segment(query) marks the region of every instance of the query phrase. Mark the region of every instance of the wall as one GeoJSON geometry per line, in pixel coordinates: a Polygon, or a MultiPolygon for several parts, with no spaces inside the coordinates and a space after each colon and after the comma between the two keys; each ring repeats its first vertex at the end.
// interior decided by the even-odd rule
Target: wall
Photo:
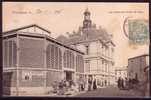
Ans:
{"type": "Polygon", "coordinates": [[[142,57],[138,57],[131,59],[128,60],[128,76],[131,78],[135,78],[135,73],[137,73],[139,81],[144,81],[144,75],[145,77],[144,68],[147,66],[146,61],[146,56],[140,56],[142,57]]]}
{"type": "Polygon", "coordinates": [[[17,63],[17,51],[16,53],[17,50],[16,37],[12,37],[14,38],[8,38],[4,40],[3,41],[3,55],[4,53],[3,58],[3,64],[4,68],[11,68],[9,67],[14,68],[15,68],[17,63]]]}
{"type": "Polygon", "coordinates": [[[44,45],[45,47],[44,42],[44,40],[42,39],[37,38],[25,37],[19,37],[19,49],[20,47],[19,52],[19,66],[22,67],[29,67],[40,68],[44,67],[44,45]]]}

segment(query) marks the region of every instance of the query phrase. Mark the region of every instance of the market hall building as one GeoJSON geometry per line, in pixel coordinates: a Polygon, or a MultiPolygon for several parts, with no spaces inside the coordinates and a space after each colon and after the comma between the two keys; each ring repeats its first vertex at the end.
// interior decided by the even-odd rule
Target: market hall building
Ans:
{"type": "Polygon", "coordinates": [[[61,36],[57,37],[57,40],[62,42],[63,43],[79,50],[85,53],[84,56],[84,62],[85,70],[84,70],[86,77],[87,80],[90,77],[94,79],[97,79],[97,85],[101,87],[107,86],[110,85],[115,85],[115,63],[114,58],[115,44],[114,44],[112,39],[112,35],[110,34],[104,29],[100,27],[98,28],[97,29],[96,24],[93,24],[91,18],[90,19],[91,14],[87,7],[87,9],[83,12],[84,16],[83,25],[79,27],[80,28],[76,31],[74,31],[71,33],[68,32],[69,36],[67,37],[60,35],[61,36]]]}
{"type": "Polygon", "coordinates": [[[64,79],[68,80],[72,80],[75,82],[79,79],[77,78],[84,76],[84,66],[83,53],[78,50],[71,47],[65,45],[55,39],[50,37],[51,33],[47,30],[40,27],[36,25],[32,25],[28,26],[6,32],[3,33],[3,94],[6,95],[26,95],[43,94],[51,90],[52,83],[55,81],[60,81],[64,79]]]}

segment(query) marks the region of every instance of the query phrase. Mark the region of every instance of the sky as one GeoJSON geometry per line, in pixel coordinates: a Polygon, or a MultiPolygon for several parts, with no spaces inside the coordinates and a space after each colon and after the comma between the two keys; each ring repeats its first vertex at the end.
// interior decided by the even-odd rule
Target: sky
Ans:
{"type": "Polygon", "coordinates": [[[75,2],[77,3],[61,2],[58,3],[54,2],[3,2],[3,31],[6,31],[17,28],[32,24],[36,24],[50,31],[51,31],[51,36],[55,38],[56,37],[62,34],[66,36],[66,32],[70,32],[77,31],[80,25],[81,27],[82,25],[83,17],[83,13],[87,7],[91,13],[91,17],[92,23],[95,23],[97,27],[101,27],[105,29],[108,33],[113,35],[113,41],[116,46],[115,49],[115,55],[114,53],[115,61],[115,66],[118,67],[122,67],[127,66],[127,59],[133,57],[143,54],[149,53],[149,48],[148,44],[134,46],[130,46],[129,44],[129,40],[125,35],[123,30],[124,20],[128,17],[135,19],[138,19],[149,20],[149,4],[147,3],[98,3],[92,2],[94,3],[84,2],[75,2]]]}

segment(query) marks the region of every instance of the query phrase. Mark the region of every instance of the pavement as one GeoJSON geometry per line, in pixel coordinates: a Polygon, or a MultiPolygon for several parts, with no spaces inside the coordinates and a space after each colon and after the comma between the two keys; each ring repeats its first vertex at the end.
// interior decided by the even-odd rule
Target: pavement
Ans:
{"type": "Polygon", "coordinates": [[[126,98],[124,97],[129,98],[134,98],[132,97],[137,98],[144,97],[141,92],[134,90],[130,89],[132,90],[121,90],[119,89],[115,86],[109,86],[107,87],[99,88],[96,90],[89,91],[73,92],[68,94],[68,93],[65,95],[59,95],[50,93],[43,95],[35,95],[37,96],[52,97],[118,97],[123,98],[121,97],[126,98]]]}
{"type": "Polygon", "coordinates": [[[77,97],[124,97],[128,98],[131,97],[129,98],[136,97],[134,98],[139,97],[144,97],[141,95],[143,94],[137,91],[131,90],[133,89],[129,90],[121,90],[114,86],[110,86],[105,88],[100,88],[96,90],[90,91],[84,92],[86,93],[81,93],[77,95],[74,96],[77,97]]]}

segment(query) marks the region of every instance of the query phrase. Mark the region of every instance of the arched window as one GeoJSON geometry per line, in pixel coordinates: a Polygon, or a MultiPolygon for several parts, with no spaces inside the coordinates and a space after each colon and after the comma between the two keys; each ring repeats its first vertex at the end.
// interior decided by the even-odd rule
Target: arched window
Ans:
{"type": "Polygon", "coordinates": [[[64,67],[67,68],[74,68],[74,55],[70,50],[69,52],[68,50],[64,52],[64,67]]]}
{"type": "Polygon", "coordinates": [[[47,66],[48,68],[57,69],[61,69],[62,67],[62,59],[61,52],[60,48],[54,45],[50,45],[50,43],[47,47],[46,54],[47,52],[46,56],[47,58],[46,62],[47,60],[47,66]]]}

